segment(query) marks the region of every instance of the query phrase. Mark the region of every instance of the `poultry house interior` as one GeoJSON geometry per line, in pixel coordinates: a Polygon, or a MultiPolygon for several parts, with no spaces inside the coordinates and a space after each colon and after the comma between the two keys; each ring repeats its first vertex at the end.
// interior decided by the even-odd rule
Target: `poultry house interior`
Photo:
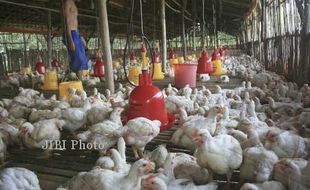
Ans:
{"type": "Polygon", "coordinates": [[[64,0],[60,1],[46,0],[0,0],[0,190],[202,190],[310,190],[310,27],[310,4],[309,0],[155,0],[64,0]]]}

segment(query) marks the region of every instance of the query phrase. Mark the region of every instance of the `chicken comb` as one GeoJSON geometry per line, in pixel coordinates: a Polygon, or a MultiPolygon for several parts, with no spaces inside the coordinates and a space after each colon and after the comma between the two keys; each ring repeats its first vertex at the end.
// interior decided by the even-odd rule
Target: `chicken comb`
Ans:
{"type": "Polygon", "coordinates": [[[150,175],[146,178],[144,179],[148,182],[154,179],[156,177],[152,175],[150,175]]]}
{"type": "Polygon", "coordinates": [[[192,135],[192,137],[197,137],[199,133],[199,129],[195,129],[192,135]]]}

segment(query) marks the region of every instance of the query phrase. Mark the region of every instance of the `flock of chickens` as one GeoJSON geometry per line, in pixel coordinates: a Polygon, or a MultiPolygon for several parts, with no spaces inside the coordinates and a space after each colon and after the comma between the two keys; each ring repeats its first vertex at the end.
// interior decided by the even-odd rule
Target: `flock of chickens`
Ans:
{"type": "MultiPolygon", "coordinates": [[[[95,149],[101,153],[92,170],[79,173],[57,190],[99,189],[110,190],[122,190],[126,189],[135,190],[177,190],[181,189],[192,190],[214,190],[218,188],[218,184],[213,178],[214,174],[227,176],[227,184],[225,188],[230,188],[234,171],[239,170],[240,190],[303,190],[310,189],[310,165],[308,161],[310,154],[310,87],[306,84],[300,88],[294,83],[286,82],[282,77],[271,72],[265,71],[259,63],[248,56],[243,55],[236,57],[226,57],[224,64],[230,76],[234,76],[244,79],[241,85],[233,89],[223,89],[218,85],[214,86],[216,90],[212,92],[204,86],[193,89],[186,86],[179,90],[170,85],[162,90],[167,110],[175,114],[178,119],[176,129],[171,138],[171,142],[192,151],[192,154],[169,152],[164,145],[160,145],[151,152],[144,151],[146,145],[159,134],[161,122],[156,120],[152,121],[146,118],[141,117],[130,120],[123,126],[121,116],[128,107],[128,98],[132,90],[131,86],[124,86],[120,85],[113,95],[108,89],[102,95],[95,87],[92,94],[88,96],[84,90],[69,89],[72,98],[68,101],[64,99],[57,100],[55,95],[48,99],[37,91],[20,87],[18,96],[11,99],[0,99],[0,156],[1,162],[5,162],[5,157],[8,147],[16,145],[22,148],[40,148],[50,140],[60,140],[63,128],[68,131],[77,139],[88,144],[101,144],[100,148],[95,149]],[[131,146],[137,161],[131,164],[126,161],[126,145],[131,146]]],[[[0,171],[0,189],[17,190],[40,189],[39,180],[33,172],[24,168],[7,168],[0,171]]],[[[42,154],[41,158],[48,158],[55,144],[50,144],[49,148],[42,154]]]]}

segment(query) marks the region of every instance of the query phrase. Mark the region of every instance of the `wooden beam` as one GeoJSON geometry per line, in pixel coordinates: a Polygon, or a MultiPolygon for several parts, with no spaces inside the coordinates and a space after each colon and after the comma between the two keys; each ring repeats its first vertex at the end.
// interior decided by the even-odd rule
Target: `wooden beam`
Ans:
{"type": "Polygon", "coordinates": [[[114,81],[112,63],[112,58],[110,42],[109,29],[108,21],[107,6],[107,0],[99,0],[99,17],[101,42],[102,46],[103,57],[105,65],[105,71],[106,87],[108,89],[113,93],[114,93],[114,81]]]}

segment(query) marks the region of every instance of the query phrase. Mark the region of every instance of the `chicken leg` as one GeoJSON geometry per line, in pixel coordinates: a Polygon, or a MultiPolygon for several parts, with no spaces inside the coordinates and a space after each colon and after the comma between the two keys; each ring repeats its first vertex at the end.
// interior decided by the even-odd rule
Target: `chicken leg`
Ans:
{"type": "Polygon", "coordinates": [[[225,185],[225,189],[228,190],[232,189],[231,188],[231,179],[233,172],[234,171],[228,171],[227,175],[226,173],[227,179],[227,184],[225,185]]]}
{"type": "Polygon", "coordinates": [[[144,156],[144,148],[138,148],[138,152],[139,158],[143,158],[144,156]]]}
{"type": "Polygon", "coordinates": [[[50,157],[51,155],[52,150],[54,146],[54,141],[53,143],[49,143],[49,145],[47,149],[43,152],[41,156],[38,157],[38,159],[46,159],[50,157]]]}
{"type": "Polygon", "coordinates": [[[135,146],[132,146],[132,151],[133,149],[135,159],[139,159],[138,150],[135,146]]]}

